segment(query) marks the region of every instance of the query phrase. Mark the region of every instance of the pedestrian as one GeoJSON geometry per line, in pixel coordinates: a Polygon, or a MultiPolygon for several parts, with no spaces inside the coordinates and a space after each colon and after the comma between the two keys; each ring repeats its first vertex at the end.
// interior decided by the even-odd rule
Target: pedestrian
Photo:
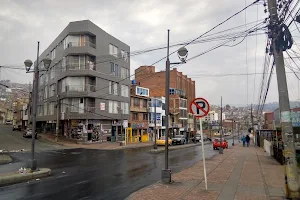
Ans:
{"type": "Polygon", "coordinates": [[[245,135],[244,137],[243,135],[241,139],[243,143],[243,147],[245,147],[246,139],[245,135]]]}
{"type": "Polygon", "coordinates": [[[247,135],[246,138],[247,147],[249,147],[250,139],[249,135],[247,135]]]}

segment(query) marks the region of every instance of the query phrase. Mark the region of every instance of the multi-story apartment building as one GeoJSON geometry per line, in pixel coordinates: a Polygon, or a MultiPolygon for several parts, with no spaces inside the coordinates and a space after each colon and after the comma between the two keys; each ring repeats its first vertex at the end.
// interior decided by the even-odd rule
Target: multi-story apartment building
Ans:
{"type": "MultiPolygon", "coordinates": [[[[121,127],[120,121],[122,109],[123,119],[128,119],[129,115],[129,106],[130,98],[129,93],[130,81],[129,77],[130,65],[130,60],[128,56],[130,49],[128,45],[107,33],[89,20],[70,22],[69,24],[40,56],[40,60],[46,57],[52,58],[52,61],[49,70],[40,72],[38,100],[38,109],[37,116],[38,126],[50,126],[56,123],[56,112],[59,112],[60,133],[67,135],[75,130],[80,132],[82,127],[84,133],[96,126],[101,126],[103,132],[116,136],[116,133],[121,127]],[[56,107],[57,101],[59,106],[56,107]]],[[[39,68],[43,69],[42,63],[39,63],[39,68]]]]}
{"type": "MultiPolygon", "coordinates": [[[[170,103],[169,101],[170,108],[170,112],[172,116],[169,126],[173,130],[173,135],[179,133],[183,134],[183,133],[188,131],[188,113],[190,112],[188,108],[190,103],[195,97],[195,82],[182,73],[177,71],[177,68],[173,68],[170,72],[170,87],[169,91],[170,93],[170,103]]],[[[140,86],[144,86],[150,88],[150,97],[165,96],[165,71],[155,72],[155,66],[142,66],[135,70],[135,78],[137,82],[140,86]]]]}
{"type": "Polygon", "coordinates": [[[134,139],[129,140],[131,141],[135,141],[136,143],[136,139],[140,140],[141,141],[149,141],[149,137],[152,138],[148,131],[149,125],[149,100],[150,102],[149,93],[149,89],[147,88],[141,87],[135,84],[134,84],[132,85],[131,86],[130,93],[131,97],[130,112],[129,127],[131,127],[132,131],[132,136],[134,139]]]}
{"type": "Polygon", "coordinates": [[[204,117],[204,121],[205,121],[211,124],[216,123],[219,121],[219,114],[215,111],[211,111],[208,113],[209,114],[204,117]]]}
{"type": "Polygon", "coordinates": [[[165,97],[151,97],[150,102],[150,110],[149,123],[149,127],[152,133],[155,135],[154,129],[155,131],[155,112],[156,114],[156,122],[157,138],[164,136],[165,132],[165,97]],[[156,110],[155,108],[156,106],[156,110]]]}

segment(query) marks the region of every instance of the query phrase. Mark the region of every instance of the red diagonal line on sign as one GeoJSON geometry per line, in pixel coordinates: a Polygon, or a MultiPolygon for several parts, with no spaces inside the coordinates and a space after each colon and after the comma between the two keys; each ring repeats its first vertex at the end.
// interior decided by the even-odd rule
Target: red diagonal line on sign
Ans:
{"type": "Polygon", "coordinates": [[[198,103],[194,102],[193,103],[196,107],[204,112],[204,114],[207,114],[208,112],[197,104],[198,103]]]}

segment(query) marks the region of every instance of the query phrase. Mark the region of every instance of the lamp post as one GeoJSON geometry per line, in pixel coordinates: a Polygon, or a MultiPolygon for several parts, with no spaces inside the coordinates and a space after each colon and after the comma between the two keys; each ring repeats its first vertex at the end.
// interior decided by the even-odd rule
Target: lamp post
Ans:
{"type": "MultiPolygon", "coordinates": [[[[32,114],[33,118],[32,123],[32,147],[31,145],[32,156],[29,162],[31,162],[31,169],[32,171],[36,170],[37,162],[35,159],[34,154],[35,145],[36,125],[37,104],[38,94],[38,87],[39,71],[38,67],[39,63],[39,43],[38,41],[37,50],[37,58],[36,63],[34,67],[34,80],[32,104],[32,114]]],[[[29,70],[33,64],[34,63],[30,60],[25,60],[24,64],[25,64],[26,73],[28,73],[33,72],[29,70]]],[[[49,67],[51,63],[51,59],[47,58],[46,58],[41,61],[44,63],[45,70],[47,70],[49,67]]]]}
{"type": "Polygon", "coordinates": [[[233,133],[234,122],[235,122],[232,118],[232,129],[233,141],[232,146],[236,145],[234,143],[234,131],[233,133]]]}
{"type": "Polygon", "coordinates": [[[169,169],[168,162],[168,148],[169,128],[169,120],[170,114],[169,107],[170,95],[169,91],[170,87],[170,65],[173,64],[181,64],[186,63],[186,59],[188,54],[188,50],[184,47],[181,47],[177,52],[179,58],[181,62],[174,63],[170,63],[169,56],[169,40],[170,30],[168,30],[167,45],[167,51],[166,70],[166,78],[165,89],[166,107],[166,111],[165,109],[166,117],[166,125],[165,144],[165,167],[162,171],[162,182],[165,183],[170,183],[171,181],[171,170],[169,169]]]}

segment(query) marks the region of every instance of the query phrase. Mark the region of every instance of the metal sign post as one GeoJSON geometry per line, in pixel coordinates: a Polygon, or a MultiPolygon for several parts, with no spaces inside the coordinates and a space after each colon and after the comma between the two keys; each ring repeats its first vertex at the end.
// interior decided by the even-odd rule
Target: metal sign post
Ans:
{"type": "Polygon", "coordinates": [[[193,100],[190,105],[190,111],[196,116],[194,117],[200,118],[200,127],[201,141],[202,151],[203,165],[205,184],[205,188],[207,191],[207,178],[206,167],[205,156],[204,147],[203,134],[202,121],[202,117],[206,116],[208,113],[210,109],[210,106],[207,100],[203,98],[197,98],[193,100]]]}
{"type": "Polygon", "coordinates": [[[202,122],[202,118],[200,118],[200,126],[201,142],[202,149],[203,165],[204,172],[205,186],[206,191],[207,189],[207,181],[206,166],[205,158],[204,147],[203,135],[202,122]]]}

